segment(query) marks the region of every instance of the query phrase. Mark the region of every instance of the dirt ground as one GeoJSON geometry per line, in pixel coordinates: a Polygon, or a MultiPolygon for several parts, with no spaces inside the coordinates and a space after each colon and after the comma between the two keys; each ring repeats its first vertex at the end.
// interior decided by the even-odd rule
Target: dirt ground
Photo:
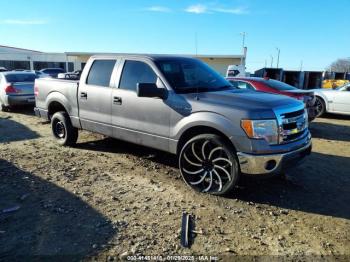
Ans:
{"type": "Polygon", "coordinates": [[[313,153],[301,166],[289,171],[286,178],[260,179],[243,177],[234,192],[229,197],[216,197],[194,192],[184,184],[176,167],[176,158],[169,154],[81,131],[77,146],[73,148],[66,148],[56,145],[51,136],[50,126],[34,116],[29,110],[6,113],[0,112],[0,260],[41,257],[74,260],[118,260],[129,255],[157,255],[165,258],[169,255],[212,255],[221,259],[258,257],[268,260],[272,258],[321,259],[332,260],[337,257],[344,261],[350,259],[350,117],[329,116],[318,119],[310,125],[313,136],[313,153]],[[179,235],[182,211],[186,211],[196,216],[196,229],[204,234],[197,234],[190,249],[181,248],[179,235]]]}

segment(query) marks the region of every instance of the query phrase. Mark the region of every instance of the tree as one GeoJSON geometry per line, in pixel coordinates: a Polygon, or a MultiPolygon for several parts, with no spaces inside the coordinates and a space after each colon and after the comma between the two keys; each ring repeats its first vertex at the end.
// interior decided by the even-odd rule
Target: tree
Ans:
{"type": "Polygon", "coordinates": [[[327,71],[340,72],[350,72],[350,57],[348,58],[346,58],[338,59],[331,64],[327,69],[327,71]]]}

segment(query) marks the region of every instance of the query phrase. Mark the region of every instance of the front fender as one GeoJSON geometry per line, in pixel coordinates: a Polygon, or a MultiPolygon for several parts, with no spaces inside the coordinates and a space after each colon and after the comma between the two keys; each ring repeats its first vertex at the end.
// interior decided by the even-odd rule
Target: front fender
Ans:
{"type": "Polygon", "coordinates": [[[212,128],[217,130],[224,134],[232,143],[237,150],[240,150],[247,147],[247,143],[250,144],[249,140],[240,125],[240,121],[234,122],[230,120],[224,116],[220,114],[212,112],[196,112],[187,117],[182,118],[170,131],[170,136],[174,141],[179,141],[182,135],[188,130],[193,127],[199,126],[203,126],[212,128]]]}

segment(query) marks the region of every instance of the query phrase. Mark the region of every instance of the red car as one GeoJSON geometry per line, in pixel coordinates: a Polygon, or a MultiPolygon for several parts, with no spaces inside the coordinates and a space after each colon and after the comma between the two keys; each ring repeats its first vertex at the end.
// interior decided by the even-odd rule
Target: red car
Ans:
{"type": "Polygon", "coordinates": [[[283,82],[272,79],[266,78],[250,77],[234,78],[225,78],[235,87],[241,89],[248,89],[265,92],[279,94],[289,96],[304,102],[306,107],[308,111],[309,121],[315,120],[316,115],[316,103],[315,105],[316,99],[313,91],[306,90],[302,90],[287,84],[283,82]]]}

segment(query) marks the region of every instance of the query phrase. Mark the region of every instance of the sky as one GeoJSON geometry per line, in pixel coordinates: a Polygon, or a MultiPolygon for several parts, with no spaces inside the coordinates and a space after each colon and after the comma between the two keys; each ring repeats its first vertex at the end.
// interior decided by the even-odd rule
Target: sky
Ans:
{"type": "Polygon", "coordinates": [[[270,65],[273,56],[273,66],[276,66],[278,49],[280,49],[279,66],[291,70],[300,69],[301,65],[303,70],[324,70],[330,63],[339,58],[350,57],[350,0],[240,0],[204,1],[170,0],[166,1],[156,0],[70,0],[51,1],[33,0],[0,0],[1,11],[0,22],[0,45],[4,45],[50,52],[99,52],[189,54],[224,55],[236,55],[242,53],[242,32],[246,32],[245,45],[248,49],[247,56],[247,69],[252,72],[257,69],[270,65]]]}

